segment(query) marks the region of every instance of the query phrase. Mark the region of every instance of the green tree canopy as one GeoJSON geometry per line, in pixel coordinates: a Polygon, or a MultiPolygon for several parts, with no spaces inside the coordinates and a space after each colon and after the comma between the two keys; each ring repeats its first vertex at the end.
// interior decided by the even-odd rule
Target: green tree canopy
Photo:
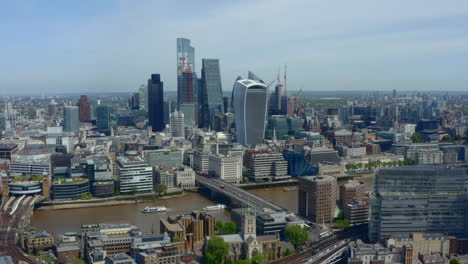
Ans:
{"type": "Polygon", "coordinates": [[[262,264],[263,262],[263,255],[259,254],[256,255],[251,258],[251,264],[262,264]]]}
{"type": "Polygon", "coordinates": [[[238,260],[234,263],[237,264],[248,264],[252,263],[248,260],[241,259],[239,260],[238,260]]]}
{"type": "Polygon", "coordinates": [[[411,137],[412,142],[415,143],[422,143],[424,142],[420,133],[416,132],[417,133],[414,133],[411,137]]]}
{"type": "Polygon", "coordinates": [[[339,229],[345,229],[350,227],[351,225],[351,223],[349,221],[345,220],[337,220],[335,223],[334,228],[339,229]]]}
{"type": "Polygon", "coordinates": [[[451,259],[450,264],[459,264],[459,261],[456,259],[451,259]]]}
{"type": "Polygon", "coordinates": [[[221,234],[225,235],[230,234],[236,234],[237,232],[237,226],[235,222],[229,221],[231,222],[228,222],[224,223],[222,228],[221,229],[221,234]]]}
{"type": "Polygon", "coordinates": [[[165,193],[166,193],[168,188],[167,185],[163,184],[158,184],[156,187],[156,191],[158,192],[159,196],[161,196],[165,193]]]}
{"type": "Polygon", "coordinates": [[[213,236],[209,239],[205,255],[205,263],[210,264],[216,264],[223,263],[226,256],[227,256],[228,252],[228,243],[226,243],[222,237],[217,236],[213,236]]]}
{"type": "Polygon", "coordinates": [[[305,244],[308,238],[308,234],[307,229],[306,227],[302,227],[298,225],[290,225],[285,228],[285,234],[288,239],[296,249],[305,244]]]}
{"type": "Polygon", "coordinates": [[[293,250],[292,250],[288,248],[287,248],[284,253],[284,256],[287,256],[292,254],[293,252],[293,250]]]}

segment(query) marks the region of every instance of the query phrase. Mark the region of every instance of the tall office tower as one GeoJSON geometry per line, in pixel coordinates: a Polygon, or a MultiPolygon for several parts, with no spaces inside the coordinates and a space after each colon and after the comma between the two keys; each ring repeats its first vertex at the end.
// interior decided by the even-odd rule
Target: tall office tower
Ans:
{"type": "Polygon", "coordinates": [[[160,79],[160,74],[152,74],[150,79],[148,81],[148,113],[149,125],[151,125],[153,132],[161,131],[165,129],[164,116],[164,97],[163,83],[160,79]]]}
{"type": "Polygon", "coordinates": [[[305,176],[299,177],[298,204],[299,215],[305,217],[313,222],[320,224],[329,224],[333,222],[336,207],[337,187],[337,181],[335,177],[329,176],[305,176]]]}
{"type": "Polygon", "coordinates": [[[90,105],[88,101],[88,99],[86,95],[82,95],[80,96],[79,105],[79,117],[80,121],[87,121],[91,120],[90,111],[90,105]]]}
{"type": "Polygon", "coordinates": [[[139,93],[139,101],[140,105],[139,108],[142,109],[148,109],[148,93],[147,95],[148,90],[146,86],[146,85],[142,84],[144,85],[140,85],[138,93],[139,93]]]}
{"type": "Polygon", "coordinates": [[[223,104],[222,89],[220,72],[219,61],[218,59],[202,59],[201,83],[201,87],[197,87],[201,90],[201,96],[200,100],[201,106],[201,113],[202,119],[200,122],[202,126],[207,127],[210,125],[211,116],[215,114],[223,112],[223,104]]]}
{"type": "Polygon", "coordinates": [[[415,232],[428,233],[447,233],[451,235],[462,236],[467,234],[468,222],[466,221],[468,212],[467,198],[468,168],[460,166],[426,165],[415,165],[380,169],[375,177],[374,193],[370,196],[371,214],[369,225],[369,240],[374,241],[399,233],[411,233],[415,232]]]}
{"type": "Polygon", "coordinates": [[[177,100],[179,108],[181,104],[193,104],[198,105],[198,92],[197,88],[198,84],[198,80],[195,71],[195,50],[190,44],[190,40],[185,38],[177,38],[177,79],[178,87],[177,89],[178,101],[177,100]]]}
{"type": "Polygon", "coordinates": [[[172,137],[185,137],[184,115],[182,112],[181,112],[176,110],[170,114],[170,125],[171,133],[172,137]]]}
{"type": "Polygon", "coordinates": [[[77,106],[67,106],[65,107],[64,108],[64,122],[63,131],[68,132],[78,132],[79,130],[80,123],[79,116],[79,110],[77,106]]]}
{"type": "Polygon", "coordinates": [[[393,98],[396,98],[397,97],[397,93],[396,89],[393,89],[393,98]]]}
{"type": "Polygon", "coordinates": [[[196,73],[186,72],[185,72],[178,76],[178,107],[182,104],[194,104],[198,105],[198,81],[196,73]]]}
{"type": "Polygon", "coordinates": [[[14,130],[16,126],[16,111],[13,107],[13,106],[12,102],[5,102],[4,112],[5,124],[5,130],[10,131],[10,130],[14,130]]]}
{"type": "Polygon", "coordinates": [[[111,130],[116,130],[117,128],[117,116],[115,107],[111,105],[98,105],[96,110],[97,114],[96,123],[97,129],[104,132],[107,134],[111,134],[111,130]]]}
{"type": "MultiPolygon", "coordinates": [[[[254,145],[263,143],[265,132],[265,126],[267,114],[268,92],[267,86],[262,82],[251,79],[240,79],[235,82],[233,89],[233,104],[235,113],[237,140],[241,145],[254,145]]],[[[248,74],[255,77],[253,74],[248,74]]]]}
{"type": "Polygon", "coordinates": [[[182,75],[182,73],[187,72],[195,72],[195,49],[191,46],[190,45],[190,40],[185,38],[177,38],[177,68],[178,76],[182,75]]]}
{"type": "Polygon", "coordinates": [[[136,92],[132,94],[129,99],[129,108],[132,110],[139,110],[140,108],[140,96],[138,92],[136,92]]]}

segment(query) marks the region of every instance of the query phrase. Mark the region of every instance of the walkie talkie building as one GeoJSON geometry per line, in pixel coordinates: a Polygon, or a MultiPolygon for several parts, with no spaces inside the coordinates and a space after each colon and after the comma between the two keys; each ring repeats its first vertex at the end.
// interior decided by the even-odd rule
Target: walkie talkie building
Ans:
{"type": "Polygon", "coordinates": [[[254,145],[263,143],[265,132],[265,125],[267,114],[268,88],[263,82],[249,79],[240,79],[235,82],[233,89],[233,104],[235,113],[237,141],[243,145],[254,145]]]}

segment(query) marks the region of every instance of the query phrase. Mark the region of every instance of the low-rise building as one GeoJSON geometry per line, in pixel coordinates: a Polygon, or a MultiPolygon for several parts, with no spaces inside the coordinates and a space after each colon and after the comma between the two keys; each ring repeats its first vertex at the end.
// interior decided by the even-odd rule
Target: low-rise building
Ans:
{"type": "Polygon", "coordinates": [[[195,186],[195,173],[193,169],[186,167],[178,167],[174,172],[174,178],[176,186],[183,189],[187,189],[194,188],[195,186]]]}
{"type": "Polygon", "coordinates": [[[118,253],[120,254],[109,255],[106,257],[105,258],[105,264],[136,264],[136,262],[131,257],[124,253],[118,253]]]}
{"type": "Polygon", "coordinates": [[[68,178],[64,179],[55,179],[52,185],[52,198],[55,200],[66,200],[81,199],[82,196],[90,193],[89,184],[89,180],[82,178],[68,178]]]}
{"type": "Polygon", "coordinates": [[[354,198],[351,202],[347,203],[345,203],[343,207],[344,215],[344,219],[355,225],[360,224],[368,223],[369,219],[369,205],[366,201],[355,199],[354,198]]]}

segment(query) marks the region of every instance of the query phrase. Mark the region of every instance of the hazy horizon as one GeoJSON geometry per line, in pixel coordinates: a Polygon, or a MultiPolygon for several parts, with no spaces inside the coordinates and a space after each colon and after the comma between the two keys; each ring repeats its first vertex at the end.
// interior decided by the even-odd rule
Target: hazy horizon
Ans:
{"type": "Polygon", "coordinates": [[[2,2],[0,17],[2,32],[0,86],[1,94],[38,94],[102,92],[133,92],[154,73],[160,73],[167,91],[176,91],[176,37],[189,38],[195,50],[196,72],[200,74],[202,58],[219,58],[224,92],[231,90],[235,79],[239,74],[245,78],[249,69],[269,83],[276,78],[279,69],[284,75],[284,64],[288,65],[288,90],[322,91],[333,90],[359,91],[392,90],[439,90],[464,91],[468,89],[468,36],[465,31],[468,20],[468,2],[459,0],[443,2],[433,0],[397,1],[387,2],[366,0],[349,2],[328,2],[304,0],[282,1],[278,0],[246,1],[110,1],[30,1],[2,2]]]}

